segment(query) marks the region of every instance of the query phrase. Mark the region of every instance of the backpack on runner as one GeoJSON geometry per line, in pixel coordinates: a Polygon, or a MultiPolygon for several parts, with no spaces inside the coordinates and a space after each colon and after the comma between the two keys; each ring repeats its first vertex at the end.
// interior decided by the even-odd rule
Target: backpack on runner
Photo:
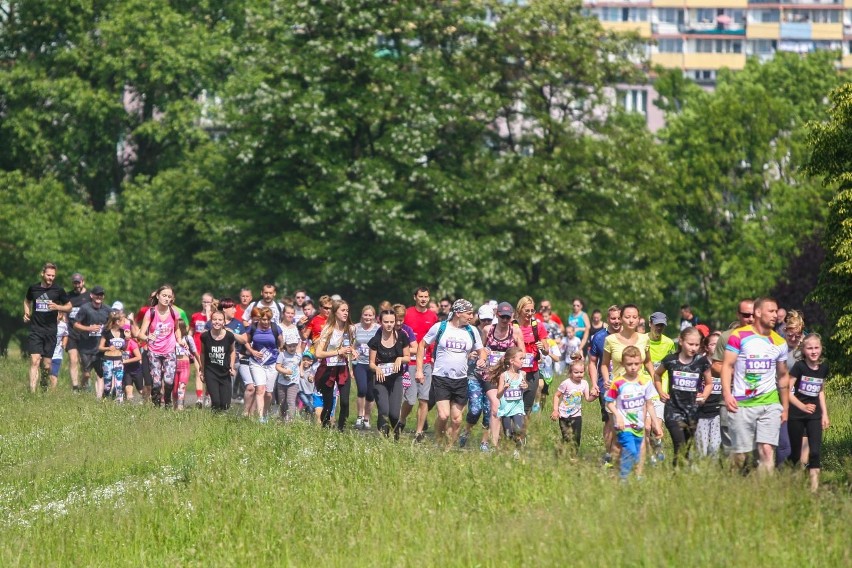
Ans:
{"type": "MultiPolygon", "coordinates": [[[[437,347],[441,338],[446,330],[448,324],[448,320],[445,320],[440,323],[439,329],[433,344],[437,347]]],[[[474,332],[472,326],[467,323],[464,327],[470,336],[473,347],[476,343],[474,332]]]]}

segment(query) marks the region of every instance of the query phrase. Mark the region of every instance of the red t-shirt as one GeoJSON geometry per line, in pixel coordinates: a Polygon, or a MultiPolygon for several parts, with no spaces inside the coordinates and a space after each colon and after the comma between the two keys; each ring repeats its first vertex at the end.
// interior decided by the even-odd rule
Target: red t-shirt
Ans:
{"type": "MultiPolygon", "coordinates": [[[[561,319],[557,314],[553,313],[551,313],[551,321],[555,323],[559,326],[563,326],[563,323],[561,319]]],[[[538,321],[543,323],[544,321],[542,314],[536,312],[535,316],[538,321]]]]}
{"type": "Polygon", "coordinates": [[[321,333],[322,329],[325,325],[327,321],[327,316],[317,315],[312,318],[308,325],[308,326],[311,331],[311,339],[314,343],[318,339],[321,333]]]}
{"type": "Polygon", "coordinates": [[[236,304],[235,308],[235,312],[234,319],[236,319],[241,322],[242,322],[244,318],[243,317],[245,308],[240,304],[236,304]]]}
{"type": "MultiPolygon", "coordinates": [[[[519,326],[521,330],[526,353],[532,354],[532,364],[528,366],[524,366],[522,370],[526,372],[535,372],[539,370],[539,366],[537,358],[535,356],[538,350],[536,344],[535,336],[532,330],[532,326],[519,326]]],[[[538,336],[539,340],[543,340],[548,337],[547,330],[543,324],[539,323],[536,327],[538,328],[538,336]]]]}
{"type": "MultiPolygon", "coordinates": [[[[406,309],[404,320],[404,324],[410,326],[418,339],[418,344],[422,341],[431,327],[438,322],[438,318],[436,314],[428,309],[424,312],[419,312],[415,306],[406,309]]],[[[424,363],[432,363],[432,353],[433,347],[429,346],[426,350],[424,357],[424,363]]],[[[411,361],[416,361],[416,353],[411,353],[411,361]]]]}
{"type": "Polygon", "coordinates": [[[193,339],[196,346],[196,352],[201,354],[201,334],[206,330],[207,317],[201,312],[195,312],[190,319],[190,330],[193,336],[193,339]]]}

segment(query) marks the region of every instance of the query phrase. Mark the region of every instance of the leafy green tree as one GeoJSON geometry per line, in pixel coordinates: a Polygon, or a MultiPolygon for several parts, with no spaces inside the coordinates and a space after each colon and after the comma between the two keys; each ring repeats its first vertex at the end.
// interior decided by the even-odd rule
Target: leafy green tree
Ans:
{"type": "Polygon", "coordinates": [[[58,264],[57,283],[70,290],[70,275],[78,270],[90,275],[90,285],[101,284],[107,289],[110,300],[125,292],[123,248],[116,242],[118,233],[118,215],[112,212],[99,213],[69,197],[60,182],[49,178],[35,181],[19,172],[0,172],[0,185],[4,188],[0,208],[0,266],[3,266],[3,285],[0,290],[0,353],[5,353],[13,336],[22,326],[22,304],[27,287],[38,281],[42,265],[46,262],[54,262],[58,264]]]}
{"type": "Polygon", "coordinates": [[[834,322],[830,343],[833,369],[848,376],[852,373],[852,287],[849,282],[852,275],[852,84],[847,83],[832,91],[830,95],[829,120],[810,123],[810,142],[811,156],[806,168],[809,173],[822,177],[826,185],[833,193],[825,229],[823,243],[826,255],[820,271],[818,288],[814,291],[814,297],[825,311],[830,322],[834,322]]]}
{"type": "Polygon", "coordinates": [[[820,116],[822,94],[842,80],[836,73],[831,54],[796,55],[779,53],[772,61],[762,64],[751,58],[741,73],[721,73],[714,92],[680,89],[675,97],[664,80],[663,87],[666,108],[681,108],[667,114],[667,126],[659,133],[674,168],[674,185],[679,189],[671,194],[665,207],[671,221],[686,237],[676,249],[681,270],[671,290],[671,297],[683,298],[698,306],[699,313],[725,326],[733,306],[740,297],[765,294],[784,278],[790,260],[821,226],[826,214],[827,191],[800,171],[807,154],[804,123],[820,116]],[[681,102],[676,105],[669,101],[679,97],[681,102]]]}

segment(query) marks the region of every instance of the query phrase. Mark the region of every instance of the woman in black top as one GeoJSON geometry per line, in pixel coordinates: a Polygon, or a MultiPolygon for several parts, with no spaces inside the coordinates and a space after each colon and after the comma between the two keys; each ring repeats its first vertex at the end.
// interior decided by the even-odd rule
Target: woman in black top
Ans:
{"type": "Polygon", "coordinates": [[[370,369],[376,374],[373,390],[378,412],[378,428],[387,437],[393,427],[395,441],[399,439],[400,432],[402,425],[399,421],[403,393],[402,378],[404,370],[407,374],[407,364],[410,356],[409,339],[404,333],[398,333],[395,328],[396,318],[394,310],[385,310],[380,313],[381,332],[376,334],[367,344],[370,350],[369,363],[370,369]]]}
{"type": "Polygon", "coordinates": [[[211,329],[201,334],[201,365],[199,373],[207,387],[213,409],[223,411],[229,409],[231,398],[231,378],[236,374],[235,363],[235,346],[236,340],[233,333],[225,329],[225,316],[220,310],[211,315],[211,329]]]}

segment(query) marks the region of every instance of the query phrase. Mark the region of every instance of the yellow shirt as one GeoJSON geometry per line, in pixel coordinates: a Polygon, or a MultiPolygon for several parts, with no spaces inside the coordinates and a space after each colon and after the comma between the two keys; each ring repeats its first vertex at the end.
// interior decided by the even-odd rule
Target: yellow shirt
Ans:
{"type": "MultiPolygon", "coordinates": [[[[611,358],[610,369],[610,378],[624,375],[625,370],[622,364],[622,355],[625,348],[630,345],[622,342],[620,334],[611,334],[605,339],[604,350],[606,353],[610,353],[611,358]]],[[[643,361],[643,365],[640,371],[640,378],[644,377],[648,378],[648,374],[644,366],[644,362],[645,358],[649,352],[649,346],[650,340],[647,334],[636,334],[636,340],[633,344],[642,353],[643,361]]]]}

